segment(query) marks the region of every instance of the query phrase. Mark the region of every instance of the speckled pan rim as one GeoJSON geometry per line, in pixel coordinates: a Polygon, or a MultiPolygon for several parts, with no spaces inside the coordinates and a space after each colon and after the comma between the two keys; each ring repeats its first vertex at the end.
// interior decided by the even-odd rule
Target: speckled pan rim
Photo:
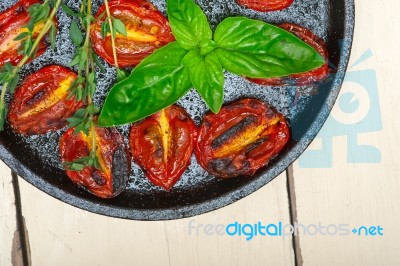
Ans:
{"type": "Polygon", "coordinates": [[[70,194],[63,190],[48,183],[25,166],[6,149],[4,145],[0,142],[0,158],[14,171],[28,182],[51,196],[76,207],[95,213],[113,217],[136,220],[154,221],[159,220],[170,220],[190,217],[198,215],[224,207],[237,201],[249,195],[264,186],[281,173],[299,157],[305,150],[318,133],[327,119],[334,104],[338,96],[346,71],[351,49],[353,36],[355,19],[354,0],[344,0],[345,12],[344,16],[345,20],[343,47],[341,51],[338,70],[333,79],[332,86],[329,94],[325,101],[324,106],[307,131],[304,137],[295,144],[286,155],[281,158],[278,162],[271,167],[267,173],[243,186],[240,190],[235,190],[216,198],[201,203],[169,209],[156,209],[152,210],[142,209],[132,209],[109,206],[88,201],[76,196],[70,194]]]}

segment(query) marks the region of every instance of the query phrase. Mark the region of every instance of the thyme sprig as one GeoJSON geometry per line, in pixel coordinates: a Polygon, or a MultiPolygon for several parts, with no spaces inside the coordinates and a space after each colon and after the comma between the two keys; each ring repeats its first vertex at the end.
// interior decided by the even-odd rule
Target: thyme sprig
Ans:
{"type": "Polygon", "coordinates": [[[72,19],[69,32],[71,41],[77,48],[74,56],[69,66],[77,66],[78,70],[78,76],[74,83],[71,85],[69,97],[75,96],[76,99],[84,101],[88,107],[77,110],[73,116],[67,119],[70,128],[75,128],[75,134],[83,133],[90,136],[92,141],[91,150],[88,156],[77,159],[72,162],[65,163],[65,168],[72,171],[80,171],[85,167],[94,167],[101,170],[101,166],[97,154],[98,145],[96,139],[96,124],[95,117],[99,112],[100,109],[94,104],[93,97],[97,82],[95,73],[96,65],[95,58],[96,56],[93,50],[90,39],[91,24],[94,20],[92,13],[92,7],[91,0],[84,0],[81,5],[80,12],[76,13],[63,4],[63,9],[69,14],[80,19],[80,23],[85,32],[85,36],[83,36],[79,26],[75,19],[72,19]]]}
{"type": "MultiPolygon", "coordinates": [[[[92,5],[91,0],[82,0],[79,12],[75,12],[60,0],[46,0],[41,4],[34,4],[28,8],[30,19],[26,27],[26,31],[21,32],[14,40],[22,42],[18,51],[23,57],[21,61],[15,66],[7,62],[0,70],[0,86],[2,86],[0,105],[0,130],[4,130],[4,124],[7,114],[7,109],[5,105],[5,96],[7,92],[14,93],[16,87],[20,79],[19,71],[31,58],[35,58],[39,48],[39,44],[47,33],[52,49],[55,45],[57,29],[54,18],[59,7],[61,6],[65,13],[73,17],[69,30],[70,38],[73,43],[76,47],[76,52],[70,64],[71,67],[77,67],[78,71],[77,77],[71,86],[69,92],[69,98],[73,97],[77,100],[82,101],[86,104],[86,108],[81,108],[71,117],[67,119],[69,123],[69,128],[75,128],[75,134],[81,132],[90,137],[92,141],[89,155],[71,162],[64,163],[67,170],[80,171],[87,166],[101,169],[101,165],[97,156],[96,128],[97,124],[95,117],[99,112],[100,109],[94,104],[93,97],[96,87],[97,82],[95,73],[96,67],[104,69],[93,49],[90,38],[91,24],[96,21],[92,15],[92,5]],[[85,31],[85,37],[82,33],[81,29],[85,31]]],[[[104,39],[109,33],[111,36],[113,53],[115,64],[117,71],[117,80],[119,81],[126,78],[127,74],[119,68],[116,49],[115,40],[117,33],[126,35],[126,29],[122,21],[112,16],[109,7],[108,0],[105,0],[106,12],[107,19],[101,24],[101,33],[104,39]]]]}
{"type": "MultiPolygon", "coordinates": [[[[83,0],[78,14],[64,4],[62,6],[63,10],[69,15],[80,20],[81,27],[85,30],[85,39],[82,33],[80,27],[75,19],[72,20],[69,31],[71,40],[77,48],[70,66],[78,66],[78,76],[74,83],[72,84],[69,97],[73,96],[78,100],[82,100],[87,103],[87,107],[79,109],[73,116],[67,119],[69,123],[69,128],[75,128],[75,134],[82,132],[87,135],[91,134],[91,138],[92,142],[90,154],[87,156],[64,164],[67,170],[80,171],[86,167],[93,167],[101,169],[101,165],[97,156],[96,129],[97,124],[94,118],[100,110],[93,102],[92,98],[95,91],[97,80],[96,82],[95,69],[97,65],[101,70],[103,68],[93,49],[90,41],[91,23],[95,21],[91,12],[91,0],[83,0]]],[[[107,18],[101,23],[101,34],[104,39],[109,33],[111,38],[113,54],[117,75],[117,81],[127,78],[127,74],[119,68],[115,42],[116,34],[119,33],[123,35],[127,35],[125,26],[122,21],[112,16],[109,7],[108,0],[105,0],[104,3],[107,11],[97,19],[102,19],[106,14],[107,18]]]]}
{"type": "Polygon", "coordinates": [[[22,33],[16,37],[16,40],[22,40],[22,43],[20,53],[24,55],[20,62],[15,66],[7,62],[0,70],[0,85],[2,89],[0,99],[0,131],[4,130],[4,125],[7,114],[7,109],[5,105],[5,96],[7,92],[14,93],[16,87],[20,79],[19,71],[30,59],[35,58],[40,43],[47,33],[50,32],[50,39],[54,48],[56,29],[54,22],[54,18],[62,0],[47,0],[40,4],[33,4],[28,10],[30,16],[30,20],[26,26],[28,31],[22,33]],[[43,27],[35,39],[34,31],[35,25],[40,21],[44,21],[43,27]],[[49,4],[54,4],[52,9],[49,4]]]}

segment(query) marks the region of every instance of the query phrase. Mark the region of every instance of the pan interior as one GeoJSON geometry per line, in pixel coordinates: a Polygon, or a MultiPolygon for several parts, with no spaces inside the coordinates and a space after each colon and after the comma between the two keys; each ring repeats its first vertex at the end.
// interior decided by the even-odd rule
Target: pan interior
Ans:
{"type": "MultiPolygon", "coordinates": [[[[284,114],[290,122],[293,138],[285,150],[266,167],[251,177],[242,177],[225,180],[219,180],[208,174],[199,166],[193,155],[191,164],[181,179],[170,192],[154,186],[145,178],[142,170],[132,161],[133,169],[130,176],[128,188],[119,196],[113,199],[105,200],[95,197],[72,184],[65,174],[60,163],[58,141],[65,129],[40,136],[24,137],[14,133],[7,124],[6,130],[0,134],[0,157],[15,171],[28,181],[51,195],[75,206],[106,215],[132,219],[149,220],[171,219],[192,216],[227,205],[253,192],[267,183],[281,172],[300,155],[322,126],[327,117],[340,88],[349,55],[354,20],[353,16],[354,6],[353,1],[337,0],[296,0],[293,5],[283,11],[266,13],[257,12],[241,7],[232,0],[196,0],[205,12],[213,28],[226,17],[235,16],[244,16],[276,24],[287,22],[301,25],[311,30],[326,42],[330,56],[331,67],[334,73],[323,83],[316,87],[263,87],[249,82],[241,77],[225,72],[225,103],[246,97],[256,98],[265,101],[284,114]]],[[[74,53],[74,48],[68,36],[68,29],[71,19],[60,10],[57,15],[59,26],[56,50],[47,50],[44,55],[25,66],[22,71],[22,77],[32,73],[47,65],[56,64],[67,66],[74,53]]],[[[177,103],[185,108],[198,125],[204,115],[208,111],[206,105],[195,91],[191,91],[177,103]]],[[[99,82],[94,101],[101,106],[115,79],[115,70],[103,62],[106,70],[97,74],[99,82]]],[[[153,4],[165,14],[165,0],[151,0],[153,4]]],[[[5,0],[0,3],[0,12],[16,2],[15,0],[5,0]]],[[[79,1],[68,0],[63,2],[77,11],[79,1]]],[[[129,126],[117,127],[128,141],[129,126]]],[[[95,0],[94,9],[96,10],[103,1],[95,0]]]]}

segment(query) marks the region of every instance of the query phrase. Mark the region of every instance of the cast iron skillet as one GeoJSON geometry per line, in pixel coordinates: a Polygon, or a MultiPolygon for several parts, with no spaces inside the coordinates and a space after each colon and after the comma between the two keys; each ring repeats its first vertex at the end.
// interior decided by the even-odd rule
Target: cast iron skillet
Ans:
{"type": "MultiPolygon", "coordinates": [[[[290,121],[293,139],[284,151],[267,166],[252,177],[242,177],[226,180],[219,180],[205,173],[197,164],[193,157],[191,165],[182,178],[170,192],[166,192],[159,188],[152,186],[138,167],[134,165],[128,188],[116,198],[106,200],[98,198],[71,183],[61,168],[59,160],[58,140],[61,132],[50,133],[43,136],[24,137],[12,132],[9,126],[0,135],[0,158],[13,170],[33,185],[52,196],[72,205],[96,213],[116,217],[139,220],[167,220],[193,216],[226,206],[250,194],[265,185],[291,164],[305,149],[316,135],[327,118],[340,90],[349,58],[354,26],[354,0],[298,0],[289,8],[281,12],[262,13],[245,9],[239,6],[232,0],[196,0],[207,13],[213,27],[228,16],[246,16],[277,24],[288,22],[294,23],[307,27],[326,41],[330,55],[331,67],[333,71],[328,80],[316,87],[299,87],[274,88],[255,85],[237,76],[226,74],[226,103],[244,97],[254,97],[265,101],[272,105],[285,115],[290,121]]],[[[73,54],[73,48],[67,36],[70,19],[60,11],[58,15],[60,28],[55,51],[48,50],[43,56],[26,66],[22,71],[24,76],[37,70],[46,65],[55,64],[67,65],[73,54]]],[[[205,105],[196,93],[192,91],[178,103],[187,110],[198,124],[207,109],[205,105]]],[[[100,81],[95,101],[101,105],[109,88],[114,81],[114,70],[108,67],[106,73],[100,73],[98,77],[100,81]]],[[[12,5],[17,0],[7,0],[0,2],[0,12],[12,5]]],[[[152,0],[161,11],[165,11],[165,0],[152,0]]],[[[63,1],[71,7],[77,7],[75,1],[63,1]]],[[[121,132],[127,137],[128,127],[120,127],[121,132]]],[[[96,1],[95,8],[103,1],[96,1]]]]}

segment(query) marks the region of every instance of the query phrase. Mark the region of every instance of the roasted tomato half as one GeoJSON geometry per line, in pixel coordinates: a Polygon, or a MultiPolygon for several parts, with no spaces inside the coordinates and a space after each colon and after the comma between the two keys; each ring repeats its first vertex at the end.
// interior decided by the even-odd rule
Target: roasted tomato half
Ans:
{"type": "Polygon", "coordinates": [[[223,178],[227,178],[244,175],[252,175],[259,169],[268,163],[270,159],[277,155],[284,147],[288,141],[290,135],[288,126],[283,115],[277,112],[266,104],[256,99],[243,99],[224,106],[218,114],[209,113],[205,117],[198,131],[198,140],[195,149],[195,153],[199,164],[206,170],[217,177],[223,178]]]}
{"type": "Polygon", "coordinates": [[[133,125],[130,132],[130,145],[134,160],[145,172],[146,177],[154,184],[168,190],[177,182],[189,164],[192,153],[194,148],[197,131],[196,125],[184,109],[176,105],[173,105],[151,116],[140,122],[133,125]]]}
{"type": "MultiPolygon", "coordinates": [[[[100,166],[101,170],[93,167],[86,166],[80,171],[76,171],[66,170],[68,177],[76,184],[85,188],[93,194],[102,198],[108,198],[115,197],[125,189],[129,177],[130,169],[130,158],[129,153],[122,136],[115,128],[102,128],[96,127],[95,138],[97,148],[96,153],[100,166]]],[[[81,132],[77,134],[73,133],[75,129],[72,128],[63,134],[60,140],[60,146],[61,158],[63,163],[72,162],[78,159],[89,156],[92,146],[92,134],[90,131],[88,136],[81,132]]]]}
{"type": "Polygon", "coordinates": [[[64,67],[55,65],[51,65],[43,68],[27,77],[16,91],[14,96],[10,103],[8,119],[13,129],[19,133],[30,135],[37,134],[43,134],[49,131],[57,130],[67,125],[66,119],[74,114],[83,105],[83,101],[77,101],[74,97],[68,98],[70,87],[78,76],[74,72],[64,67]]]}
{"type": "Polygon", "coordinates": [[[275,11],[284,9],[290,6],[293,2],[293,0],[237,0],[237,3],[247,8],[262,12],[264,12],[275,11]]]}
{"type": "Polygon", "coordinates": [[[295,85],[301,86],[306,85],[311,85],[326,78],[329,73],[328,58],[328,54],[326,46],[323,40],[318,37],[309,30],[303,27],[293,24],[286,23],[278,26],[292,33],[314,48],[325,60],[325,63],[320,67],[310,71],[303,73],[291,75],[286,77],[276,78],[269,78],[265,79],[261,78],[247,78],[253,82],[262,85],[276,86],[295,85]]]}
{"type": "MultiPolygon", "coordinates": [[[[140,63],[141,60],[152,53],[156,49],[174,40],[168,21],[152,4],[144,0],[114,0],[109,3],[110,11],[112,16],[122,21],[126,28],[127,32],[126,36],[117,33],[115,42],[116,46],[118,63],[120,67],[133,67],[140,63]]],[[[99,10],[96,16],[96,23],[92,25],[91,38],[94,44],[94,49],[97,53],[110,64],[115,65],[114,60],[110,33],[103,39],[101,33],[101,25],[108,17],[104,15],[105,11],[104,4],[99,10]]]]}
{"type": "MultiPolygon", "coordinates": [[[[14,41],[14,39],[19,35],[24,32],[28,31],[26,27],[30,19],[27,9],[32,5],[41,2],[38,0],[20,0],[16,4],[0,14],[0,67],[4,66],[4,63],[8,62],[14,65],[18,64],[23,57],[23,55],[18,52],[21,48],[20,47],[23,40],[14,41]]],[[[44,53],[47,47],[46,41],[44,39],[40,42],[36,56],[39,56],[44,53]]],[[[34,31],[34,39],[44,27],[44,22],[40,21],[35,24],[34,31]]]]}

